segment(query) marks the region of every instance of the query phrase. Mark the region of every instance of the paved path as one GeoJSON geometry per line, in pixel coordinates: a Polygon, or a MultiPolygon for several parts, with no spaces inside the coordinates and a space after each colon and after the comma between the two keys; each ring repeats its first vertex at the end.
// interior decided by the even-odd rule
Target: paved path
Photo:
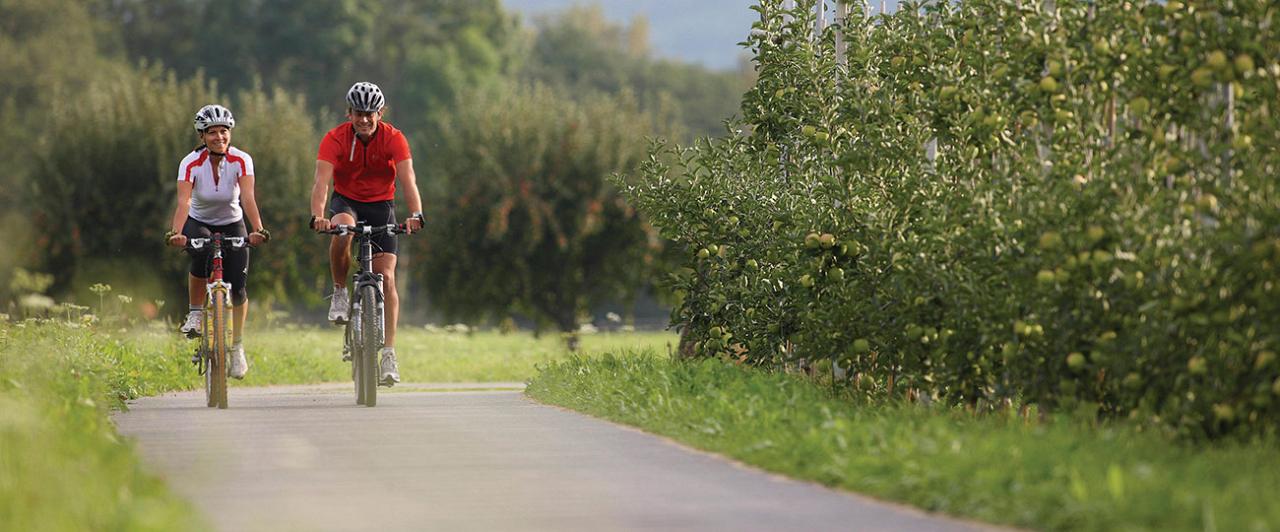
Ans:
{"type": "Polygon", "coordinates": [[[977,526],[760,472],[631,429],[534,402],[521,395],[518,382],[476,385],[404,385],[380,394],[377,408],[355,407],[350,385],[231,389],[229,410],[205,409],[202,391],[140,399],[115,417],[120,432],[135,439],[145,464],[195,503],[220,530],[318,531],[323,530],[584,530],[735,530],[970,530],[977,526]]]}

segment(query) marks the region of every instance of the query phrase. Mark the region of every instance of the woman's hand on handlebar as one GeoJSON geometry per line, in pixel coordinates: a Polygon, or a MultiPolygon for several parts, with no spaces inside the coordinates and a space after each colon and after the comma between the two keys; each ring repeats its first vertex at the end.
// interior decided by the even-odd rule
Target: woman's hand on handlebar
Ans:
{"type": "Polygon", "coordinates": [[[180,233],[174,233],[169,235],[166,242],[169,246],[173,247],[182,248],[186,246],[188,241],[188,237],[180,233]]]}

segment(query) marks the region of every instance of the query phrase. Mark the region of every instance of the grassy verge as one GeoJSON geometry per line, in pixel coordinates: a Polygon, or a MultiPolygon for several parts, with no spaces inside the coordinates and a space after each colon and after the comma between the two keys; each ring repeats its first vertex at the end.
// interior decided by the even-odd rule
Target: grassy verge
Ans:
{"type": "Polygon", "coordinates": [[[631,425],[776,472],[907,503],[930,510],[995,522],[1045,529],[1123,530],[1127,529],[1280,530],[1280,442],[1230,443],[1190,447],[1120,424],[1096,425],[1067,420],[1030,423],[1016,416],[974,415],[961,410],[904,404],[867,405],[831,396],[829,389],[790,376],[750,370],[713,361],[682,363],[655,356],[606,357],[571,359],[548,366],[530,384],[527,393],[536,399],[631,425]]]}
{"type": "MultiPolygon", "coordinates": [[[[200,381],[188,361],[193,344],[160,324],[124,331],[82,328],[58,323],[0,323],[0,530],[188,530],[206,528],[190,505],[174,496],[160,481],[143,473],[129,444],[120,439],[107,415],[130,398],[199,387],[200,381]]],[[[417,329],[401,331],[399,347],[402,375],[414,382],[523,381],[536,373],[536,367],[568,356],[557,336],[432,333],[417,329]]],[[[241,386],[349,380],[349,366],[340,360],[341,329],[289,328],[251,331],[245,340],[253,370],[241,386]]],[[[593,334],[583,338],[583,357],[637,345],[662,350],[676,337],[668,333],[593,334]]]]}
{"type": "MultiPolygon", "coordinates": [[[[530,333],[501,334],[496,332],[455,333],[433,332],[416,327],[399,330],[396,341],[399,366],[403,382],[478,382],[525,381],[537,373],[537,367],[565,358],[569,355],[558,335],[550,334],[536,338],[530,333]]],[[[335,327],[322,328],[286,326],[276,329],[252,329],[245,334],[245,347],[251,370],[244,381],[233,381],[234,386],[259,386],[273,384],[298,384],[322,382],[342,382],[350,380],[350,365],[341,361],[342,329],[335,327]]],[[[665,332],[632,332],[583,335],[580,356],[594,357],[606,352],[628,349],[649,349],[666,353],[668,343],[675,345],[678,335],[665,332]]],[[[189,356],[192,346],[167,329],[152,328],[130,332],[129,341],[149,349],[169,351],[174,360],[189,356]]],[[[201,384],[193,371],[183,379],[188,388],[201,384]]]]}
{"type": "Polygon", "coordinates": [[[29,323],[16,325],[0,322],[0,530],[188,530],[206,528],[188,504],[171,494],[160,481],[143,473],[129,445],[121,442],[108,418],[109,410],[126,395],[155,393],[183,386],[185,367],[161,351],[142,348],[101,334],[62,325],[29,323]]]}

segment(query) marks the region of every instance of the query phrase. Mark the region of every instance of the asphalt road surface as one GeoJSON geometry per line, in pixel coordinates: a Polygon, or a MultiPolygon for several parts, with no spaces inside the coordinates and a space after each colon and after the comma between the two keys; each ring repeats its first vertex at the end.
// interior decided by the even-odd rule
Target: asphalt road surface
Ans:
{"type": "Polygon", "coordinates": [[[645,433],[533,401],[523,396],[520,383],[405,385],[380,393],[377,408],[356,407],[351,384],[262,388],[231,388],[229,409],[220,411],[203,406],[203,392],[188,392],[141,399],[114,417],[121,433],[134,439],[146,467],[195,504],[218,530],[320,531],[325,530],[550,530],[561,531],[654,530],[739,531],[766,530],[869,530],[902,531],[983,529],[983,525],[950,519],[761,472],[645,433]]]}

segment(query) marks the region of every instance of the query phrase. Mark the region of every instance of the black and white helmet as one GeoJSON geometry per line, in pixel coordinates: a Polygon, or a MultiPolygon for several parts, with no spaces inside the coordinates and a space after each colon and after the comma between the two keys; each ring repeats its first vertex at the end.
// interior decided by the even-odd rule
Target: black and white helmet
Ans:
{"type": "Polygon", "coordinates": [[[347,91],[346,99],[349,105],[353,110],[363,112],[374,112],[379,111],[385,106],[385,98],[380,88],[375,84],[368,82],[357,82],[347,91]]]}
{"type": "Polygon", "coordinates": [[[196,114],[194,120],[194,126],[197,131],[202,132],[212,126],[224,126],[230,129],[235,128],[235,120],[231,112],[226,108],[220,105],[214,104],[203,106],[196,114]]]}

